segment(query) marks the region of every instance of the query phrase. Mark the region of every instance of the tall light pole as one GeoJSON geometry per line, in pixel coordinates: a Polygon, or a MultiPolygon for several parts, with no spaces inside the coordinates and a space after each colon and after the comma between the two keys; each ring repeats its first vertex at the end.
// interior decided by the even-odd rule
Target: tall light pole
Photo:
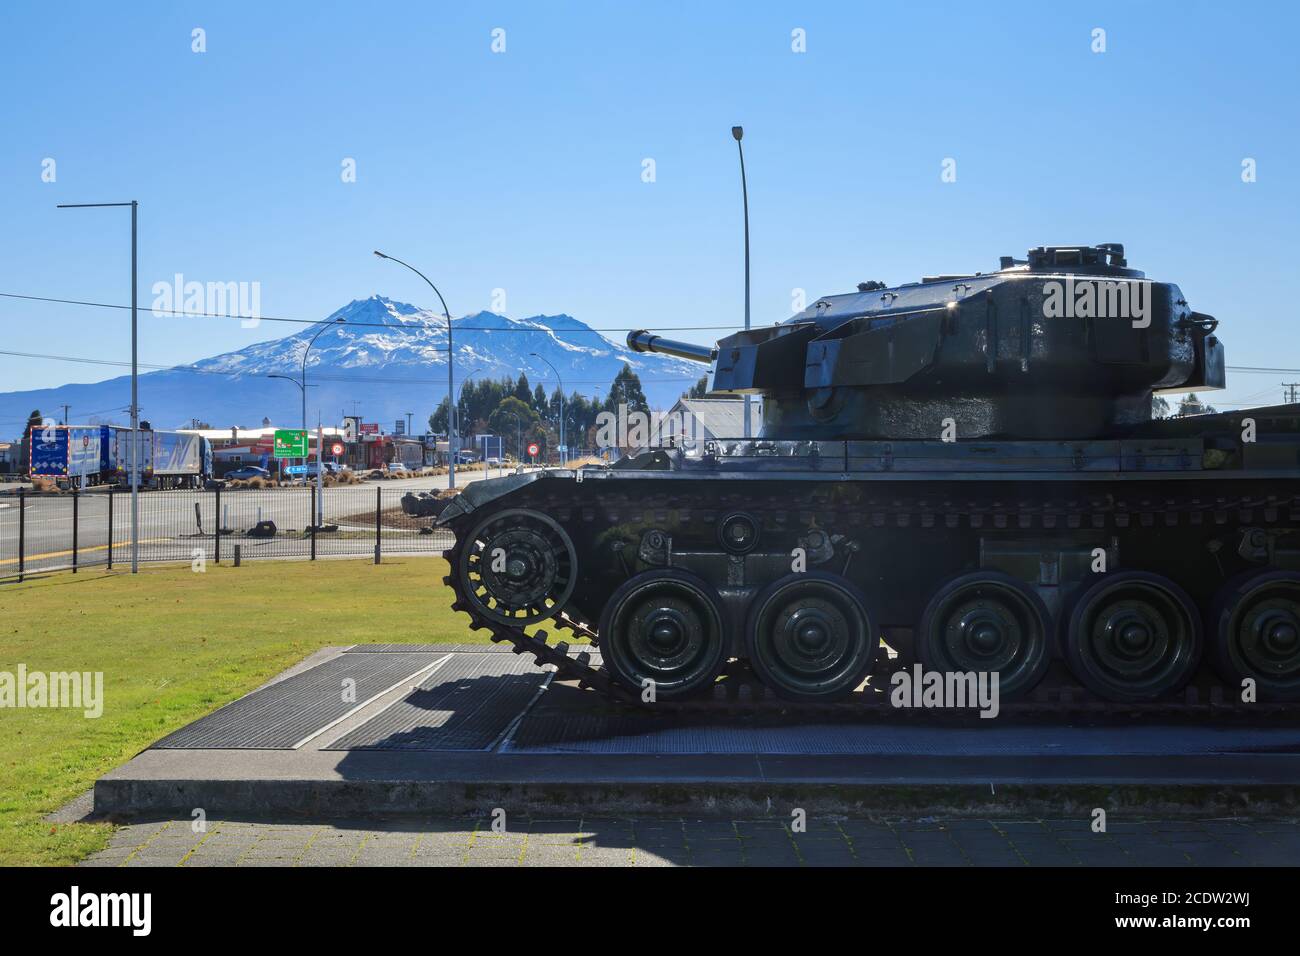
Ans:
{"type": "Polygon", "coordinates": [[[139,475],[139,415],[138,392],[138,319],[137,310],[138,270],[137,240],[138,232],[138,200],[128,202],[110,203],[58,204],[57,208],[82,208],[131,207],[131,213],[131,398],[130,408],[132,437],[131,446],[131,520],[132,531],[131,570],[133,574],[138,573],[139,552],[139,504],[138,497],[139,475]]]}
{"type": "Polygon", "coordinates": [[[560,397],[560,419],[559,426],[560,456],[560,464],[562,468],[565,462],[566,452],[564,424],[564,386],[558,371],[552,363],[538,353],[533,352],[529,355],[538,358],[548,365],[555,374],[559,383],[560,397]]]}
{"type": "Polygon", "coordinates": [[[374,249],[376,257],[390,260],[402,265],[414,272],[428,284],[438,297],[443,307],[444,316],[447,322],[448,352],[448,417],[449,489],[455,489],[455,462],[457,451],[457,436],[455,398],[453,380],[454,353],[452,338],[452,320],[444,298],[435,285],[422,273],[406,262],[374,249]]]}
{"type": "Polygon", "coordinates": [[[305,433],[307,429],[306,390],[307,386],[306,377],[308,354],[317,339],[334,324],[344,324],[346,320],[340,316],[331,322],[327,320],[309,341],[303,353],[301,368],[302,404],[302,428],[305,433]]]}
{"type": "MultiPolygon", "coordinates": [[[[747,190],[742,142],[743,134],[743,127],[735,125],[732,129],[733,137],[737,143],[739,152],[744,214],[744,255],[745,287],[744,327],[747,332],[750,328],[750,253],[747,190]]],[[[744,397],[744,412],[743,437],[747,438],[751,437],[751,397],[748,393],[744,397]]]]}

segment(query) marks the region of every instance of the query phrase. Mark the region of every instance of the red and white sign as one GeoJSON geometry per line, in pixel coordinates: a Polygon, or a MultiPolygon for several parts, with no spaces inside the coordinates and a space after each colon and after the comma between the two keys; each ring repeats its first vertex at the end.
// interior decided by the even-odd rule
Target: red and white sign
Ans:
{"type": "Polygon", "coordinates": [[[343,455],[345,449],[343,443],[335,442],[331,447],[331,453],[337,457],[343,455]]]}
{"type": "Polygon", "coordinates": [[[527,452],[530,457],[536,457],[539,453],[539,446],[536,442],[528,444],[527,448],[527,452]]]}
{"type": "Polygon", "coordinates": [[[378,423],[360,423],[358,427],[359,434],[379,434],[379,427],[378,423]]]}

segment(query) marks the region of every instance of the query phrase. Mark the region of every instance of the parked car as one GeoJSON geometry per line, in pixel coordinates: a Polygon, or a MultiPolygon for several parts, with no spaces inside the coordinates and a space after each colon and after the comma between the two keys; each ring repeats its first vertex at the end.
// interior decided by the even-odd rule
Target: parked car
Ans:
{"type": "Polygon", "coordinates": [[[392,462],[387,465],[387,472],[390,477],[410,477],[412,473],[405,463],[399,462],[392,462]]]}
{"type": "Polygon", "coordinates": [[[268,470],[260,467],[251,465],[241,467],[228,472],[223,477],[228,480],[247,480],[255,478],[260,478],[269,479],[271,476],[268,470]]]}

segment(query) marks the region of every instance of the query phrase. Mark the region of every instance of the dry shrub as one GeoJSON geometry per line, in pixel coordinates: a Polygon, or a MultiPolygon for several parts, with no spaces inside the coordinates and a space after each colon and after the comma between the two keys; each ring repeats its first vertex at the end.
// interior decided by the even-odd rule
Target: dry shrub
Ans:
{"type": "Polygon", "coordinates": [[[46,494],[59,494],[66,493],[64,489],[60,488],[55,480],[44,476],[31,476],[32,489],[35,493],[46,494]]]}

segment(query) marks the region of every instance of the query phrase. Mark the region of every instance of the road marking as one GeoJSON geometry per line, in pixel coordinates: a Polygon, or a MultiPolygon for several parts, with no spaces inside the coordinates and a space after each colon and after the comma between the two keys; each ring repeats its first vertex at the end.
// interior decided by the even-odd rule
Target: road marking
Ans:
{"type": "Polygon", "coordinates": [[[449,653],[444,656],[396,682],[392,685],[353,707],[340,717],[308,735],[293,745],[292,749],[296,750],[338,725],[365,708],[375,701],[409,681],[415,680],[419,683],[453,657],[454,653],[449,653]]]}
{"type": "MultiPolygon", "coordinates": [[[[61,551],[28,555],[24,555],[24,561],[33,561],[56,557],[63,557],[72,555],[74,551],[70,549],[61,551]]],[[[108,550],[109,544],[79,547],[75,553],[82,554],[95,551],[108,550]]],[[[154,539],[141,539],[140,545],[164,542],[170,542],[176,540],[171,538],[156,538],[154,539]]],[[[117,548],[129,547],[132,541],[128,540],[113,543],[112,547],[117,548]]],[[[18,563],[18,557],[8,559],[0,559],[0,565],[18,563]]]]}

